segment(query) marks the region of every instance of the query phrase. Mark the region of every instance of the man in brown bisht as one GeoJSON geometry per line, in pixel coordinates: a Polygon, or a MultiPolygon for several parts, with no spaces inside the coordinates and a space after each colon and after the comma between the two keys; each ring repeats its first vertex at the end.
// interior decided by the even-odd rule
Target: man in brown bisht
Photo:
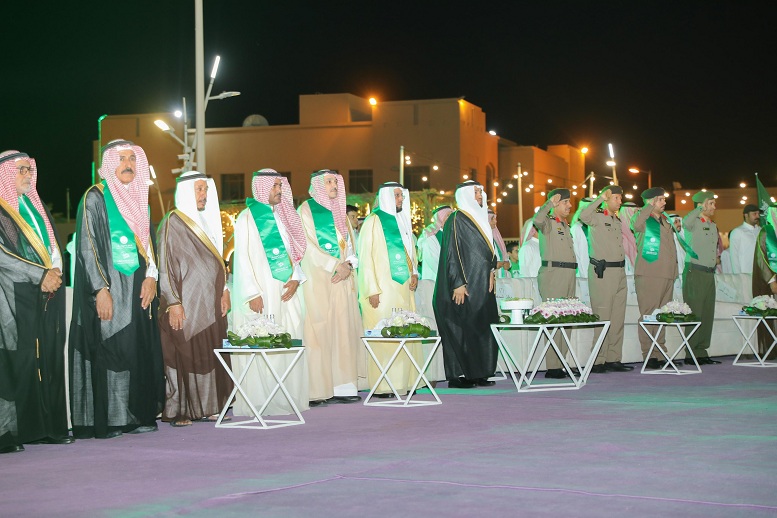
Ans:
{"type": "MultiPolygon", "coordinates": [[[[757,238],[753,262],[752,287],[752,293],[754,297],[762,295],[769,295],[773,297],[777,294],[777,206],[771,205],[765,211],[765,224],[761,229],[757,238]]],[[[772,343],[773,338],[767,329],[759,328],[758,333],[758,343],[759,353],[763,359],[773,360],[777,358],[777,346],[772,350],[768,357],[764,357],[772,343]]],[[[771,326],[774,333],[775,329],[774,320],[767,320],[765,324],[771,326]]],[[[745,354],[750,353],[749,349],[745,349],[745,354]]]]}
{"type": "Polygon", "coordinates": [[[366,358],[361,340],[362,326],[358,303],[355,270],[358,266],[354,233],[346,214],[346,198],[343,177],[335,171],[325,169],[312,173],[309,191],[311,198],[302,203],[298,209],[307,241],[307,248],[300,264],[308,281],[302,285],[304,297],[307,302],[304,321],[304,336],[309,374],[310,407],[339,403],[352,403],[360,401],[358,394],[359,366],[364,372],[360,373],[366,384],[366,358]]]}
{"type": "MultiPolygon", "coordinates": [[[[575,277],[577,266],[571,231],[566,219],[569,215],[572,208],[569,189],[559,188],[548,193],[548,200],[540,207],[533,220],[533,226],[537,229],[539,236],[540,255],[542,260],[538,275],[538,285],[542,301],[559,298],[570,298],[575,296],[576,286],[575,277]]],[[[551,347],[546,356],[546,378],[561,379],[568,377],[568,373],[563,370],[561,361],[555,351],[551,347]]],[[[558,333],[561,337],[558,343],[559,349],[565,356],[568,349],[568,345],[562,334],[558,333]]]]}
{"type": "Polygon", "coordinates": [[[65,292],[61,279],[62,257],[56,238],[51,215],[41,201],[36,189],[37,171],[35,160],[19,150],[0,153],[0,316],[2,323],[0,334],[0,454],[24,451],[23,443],[69,444],[74,440],[68,434],[66,410],[64,345],[65,341],[65,292]]]}
{"type": "MultiPolygon", "coordinates": [[[[649,315],[672,300],[674,283],[678,275],[678,266],[674,226],[664,212],[666,201],[664,196],[665,190],[660,187],[654,187],[644,191],[641,195],[645,204],[643,208],[633,216],[631,225],[636,237],[637,250],[635,269],[635,287],[640,315],[649,315]]],[[[651,346],[651,340],[640,326],[638,333],[643,358],[646,358],[651,346]]],[[[664,365],[660,352],[656,349],[645,367],[649,369],[658,369],[664,365]]],[[[662,329],[656,341],[665,350],[665,329],[662,329]]]]}
{"type": "Polygon", "coordinates": [[[168,214],[159,226],[157,234],[159,249],[160,310],[164,315],[159,321],[166,379],[166,401],[162,420],[176,427],[189,426],[194,420],[215,420],[233,387],[229,378],[213,352],[227,336],[226,314],[230,307],[230,294],[226,286],[226,272],[223,257],[223,233],[217,193],[213,180],[198,172],[190,171],[178,178],[175,195],[176,208],[168,214]]]}
{"type": "MultiPolygon", "coordinates": [[[[627,292],[625,269],[625,254],[623,244],[622,226],[618,215],[623,191],[621,187],[614,185],[605,187],[597,198],[581,212],[580,220],[589,226],[589,262],[588,283],[592,310],[604,321],[610,321],[610,327],[603,341],[591,372],[597,373],[630,371],[634,368],[621,363],[627,292]]],[[[598,340],[601,328],[594,330],[594,343],[598,340]]]]}

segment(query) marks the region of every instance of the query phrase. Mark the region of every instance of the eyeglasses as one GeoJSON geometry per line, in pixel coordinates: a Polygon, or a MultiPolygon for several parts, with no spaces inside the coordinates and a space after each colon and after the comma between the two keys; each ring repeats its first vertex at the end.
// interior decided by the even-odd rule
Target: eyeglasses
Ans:
{"type": "Polygon", "coordinates": [[[20,166],[18,169],[18,173],[22,175],[32,174],[31,173],[31,167],[29,166],[20,166]]]}

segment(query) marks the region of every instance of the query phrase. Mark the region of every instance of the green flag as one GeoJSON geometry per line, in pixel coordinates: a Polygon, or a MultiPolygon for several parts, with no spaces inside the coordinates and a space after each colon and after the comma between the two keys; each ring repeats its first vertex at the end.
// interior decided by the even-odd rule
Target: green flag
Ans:
{"type": "Polygon", "coordinates": [[[762,183],[757,173],[755,173],[756,178],[757,190],[758,205],[760,212],[760,224],[762,228],[767,224],[768,208],[773,205],[771,197],[762,183]]]}

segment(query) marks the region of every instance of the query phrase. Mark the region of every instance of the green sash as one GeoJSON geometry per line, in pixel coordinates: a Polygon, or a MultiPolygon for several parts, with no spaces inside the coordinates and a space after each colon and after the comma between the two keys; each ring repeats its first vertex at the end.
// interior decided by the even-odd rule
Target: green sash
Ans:
{"type": "Polygon", "coordinates": [[[284,283],[290,279],[293,272],[292,263],[275,220],[272,209],[270,205],[261,203],[252,198],[246,198],[246,204],[250,211],[259,233],[266,256],[273,278],[284,283]]]}
{"type": "Polygon", "coordinates": [[[19,213],[23,218],[36,232],[41,239],[47,250],[51,250],[51,245],[49,235],[42,216],[34,207],[29,199],[26,195],[19,196],[19,213]]]}
{"type": "Polygon", "coordinates": [[[338,242],[335,224],[332,212],[318,203],[315,199],[311,198],[308,201],[316,232],[316,235],[319,246],[326,252],[333,257],[340,258],[340,248],[338,242]]]}
{"type": "Polygon", "coordinates": [[[115,269],[121,273],[130,276],[139,268],[138,253],[134,233],[124,219],[115,202],[106,181],[101,182],[104,187],[103,191],[111,235],[111,244],[113,264],[115,269]]]}
{"type": "Polygon", "coordinates": [[[775,234],[774,227],[768,224],[765,228],[766,240],[766,259],[772,272],[777,272],[777,235],[775,234]]]}
{"type": "Polygon", "coordinates": [[[380,220],[382,226],[388,254],[392,279],[399,284],[403,284],[410,278],[410,272],[402,237],[395,216],[390,215],[379,209],[372,211],[380,220]]]}
{"type": "Polygon", "coordinates": [[[435,236],[441,247],[442,245],[443,233],[442,229],[435,234],[435,236]]]}
{"type": "Polygon", "coordinates": [[[661,225],[653,216],[647,218],[645,235],[643,241],[642,258],[648,262],[653,262],[658,259],[660,250],[660,241],[661,225]]]}

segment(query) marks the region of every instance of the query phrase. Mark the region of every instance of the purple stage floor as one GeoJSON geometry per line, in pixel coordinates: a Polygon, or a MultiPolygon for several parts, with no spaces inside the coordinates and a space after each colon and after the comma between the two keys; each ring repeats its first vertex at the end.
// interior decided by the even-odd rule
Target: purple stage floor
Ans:
{"type": "Polygon", "coordinates": [[[690,517],[777,517],[777,368],[734,367],[726,357],[723,365],[703,366],[703,374],[680,376],[641,375],[637,372],[593,375],[581,390],[518,394],[509,380],[487,389],[439,390],[443,405],[413,408],[377,408],[359,404],[327,406],[305,412],[306,425],[271,430],[219,429],[205,422],[178,429],[162,423],[158,432],[106,440],[83,440],[67,446],[29,445],[24,453],[0,455],[0,517],[74,516],[257,516],[302,517],[510,516],[635,517],[675,516],[690,517]]]}

